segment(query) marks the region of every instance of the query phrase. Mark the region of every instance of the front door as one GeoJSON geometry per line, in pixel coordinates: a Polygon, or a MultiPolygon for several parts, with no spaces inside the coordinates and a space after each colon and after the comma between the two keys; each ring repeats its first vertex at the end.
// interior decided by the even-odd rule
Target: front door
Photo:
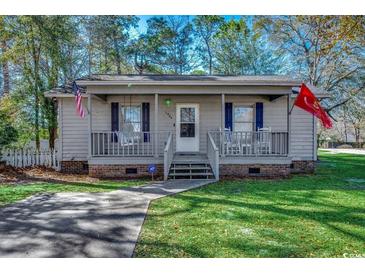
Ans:
{"type": "Polygon", "coordinates": [[[198,152],[199,150],[199,104],[177,104],[176,115],[176,151],[181,152],[198,152]]]}

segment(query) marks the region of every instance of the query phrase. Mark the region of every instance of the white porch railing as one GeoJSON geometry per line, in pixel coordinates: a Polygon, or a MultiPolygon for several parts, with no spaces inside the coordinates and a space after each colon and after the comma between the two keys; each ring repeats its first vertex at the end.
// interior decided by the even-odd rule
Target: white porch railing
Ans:
{"type": "Polygon", "coordinates": [[[169,171],[173,158],[174,154],[173,145],[173,136],[170,132],[167,140],[166,145],[164,149],[164,180],[167,180],[169,171]]]}
{"type": "Polygon", "coordinates": [[[288,132],[280,132],[262,131],[252,132],[210,131],[211,135],[214,141],[218,145],[221,156],[280,156],[286,156],[288,153],[288,132]]]}
{"type": "Polygon", "coordinates": [[[91,134],[91,140],[92,144],[91,149],[91,156],[95,157],[102,156],[116,156],[123,157],[144,156],[142,157],[162,156],[166,143],[168,137],[171,132],[129,132],[127,133],[123,132],[101,131],[93,131],[91,134]]]}
{"type": "Polygon", "coordinates": [[[208,132],[207,137],[208,138],[207,143],[207,156],[213,172],[214,176],[216,180],[219,180],[219,150],[214,141],[212,135],[211,137],[211,133],[208,132]]]}
{"type": "Polygon", "coordinates": [[[58,155],[57,151],[53,150],[40,151],[25,149],[19,149],[17,150],[9,149],[7,150],[3,150],[1,160],[5,161],[7,166],[8,165],[15,167],[21,167],[19,168],[34,166],[43,166],[52,168],[57,169],[59,168],[59,164],[58,155]]]}

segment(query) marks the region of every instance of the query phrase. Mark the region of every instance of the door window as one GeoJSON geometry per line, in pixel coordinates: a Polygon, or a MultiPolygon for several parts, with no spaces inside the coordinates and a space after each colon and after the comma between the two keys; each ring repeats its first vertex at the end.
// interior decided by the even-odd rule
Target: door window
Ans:
{"type": "Polygon", "coordinates": [[[180,137],[186,138],[187,137],[195,137],[195,108],[185,107],[184,107],[180,109],[180,137]]]}

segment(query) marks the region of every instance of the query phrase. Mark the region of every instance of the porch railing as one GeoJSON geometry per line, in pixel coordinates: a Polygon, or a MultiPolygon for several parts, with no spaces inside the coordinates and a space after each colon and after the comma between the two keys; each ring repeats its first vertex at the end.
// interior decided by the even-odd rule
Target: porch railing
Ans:
{"type": "Polygon", "coordinates": [[[219,180],[219,150],[215,143],[211,134],[211,133],[208,132],[207,137],[208,138],[207,143],[207,156],[213,172],[214,176],[216,180],[219,180]]]}
{"type": "Polygon", "coordinates": [[[144,157],[163,156],[165,146],[170,132],[137,132],[103,131],[93,131],[91,134],[91,156],[114,156],[125,157],[142,156],[144,157]]]}
{"type": "Polygon", "coordinates": [[[210,133],[214,141],[219,147],[219,151],[221,156],[282,156],[286,156],[288,153],[288,133],[286,132],[258,131],[252,132],[211,131],[210,133]]]}
{"type": "Polygon", "coordinates": [[[166,145],[164,149],[164,180],[167,180],[169,171],[173,158],[174,154],[173,147],[173,136],[170,132],[167,140],[166,145]]]}

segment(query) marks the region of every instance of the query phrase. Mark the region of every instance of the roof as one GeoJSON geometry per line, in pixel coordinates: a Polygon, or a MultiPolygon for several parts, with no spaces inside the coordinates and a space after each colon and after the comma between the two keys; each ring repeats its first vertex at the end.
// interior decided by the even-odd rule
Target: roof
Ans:
{"type": "MultiPolygon", "coordinates": [[[[294,94],[298,93],[301,82],[287,76],[281,75],[259,75],[255,76],[243,75],[234,76],[230,75],[162,75],[153,74],[149,75],[143,75],[127,74],[123,75],[105,74],[97,74],[81,78],[75,80],[81,89],[81,93],[86,93],[86,86],[124,85],[129,86],[147,85],[154,86],[172,86],[176,85],[197,86],[280,86],[291,87],[294,94]]],[[[72,84],[67,84],[67,85],[55,88],[45,94],[48,97],[65,97],[72,96],[72,84]]],[[[325,91],[311,85],[307,84],[314,93],[319,97],[328,97],[328,95],[325,91]]]]}
{"type": "MultiPolygon", "coordinates": [[[[317,87],[309,83],[306,83],[306,86],[317,96],[315,97],[322,98],[328,98],[330,97],[328,93],[324,90],[317,87]]],[[[298,94],[300,90],[300,87],[294,87],[292,88],[293,94],[298,94]]]]}
{"type": "Polygon", "coordinates": [[[287,76],[277,75],[261,75],[257,76],[241,75],[237,76],[227,75],[167,75],[155,74],[143,75],[127,74],[123,75],[103,74],[96,74],[90,76],[78,79],[75,81],[79,84],[87,86],[92,85],[131,85],[129,84],[138,85],[239,85],[263,85],[286,86],[299,86],[301,82],[287,76]]]}

